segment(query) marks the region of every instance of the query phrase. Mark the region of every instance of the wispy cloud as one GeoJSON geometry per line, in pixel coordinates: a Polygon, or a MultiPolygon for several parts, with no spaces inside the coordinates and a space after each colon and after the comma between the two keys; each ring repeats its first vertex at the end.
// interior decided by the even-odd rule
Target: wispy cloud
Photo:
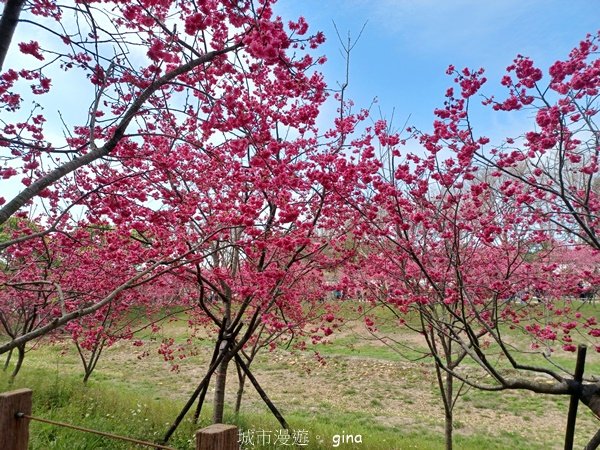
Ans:
{"type": "Polygon", "coordinates": [[[402,52],[425,58],[448,56],[452,61],[458,58],[479,61],[484,65],[499,63],[505,65],[519,52],[533,55],[546,53],[549,48],[560,50],[566,45],[574,46],[577,42],[565,43],[565,34],[575,27],[581,28],[580,39],[587,33],[595,31],[593,27],[599,27],[600,14],[589,10],[589,2],[578,0],[567,2],[556,0],[504,0],[492,1],[470,0],[346,0],[347,8],[370,19],[369,33],[376,32],[387,36],[389,47],[400,47],[402,52]]]}

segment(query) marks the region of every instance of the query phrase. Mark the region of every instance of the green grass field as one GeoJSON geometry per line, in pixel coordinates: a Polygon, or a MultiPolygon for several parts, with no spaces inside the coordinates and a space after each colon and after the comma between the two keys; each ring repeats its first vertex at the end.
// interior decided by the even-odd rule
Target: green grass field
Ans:
{"type": "MultiPolygon", "coordinates": [[[[295,448],[320,449],[443,449],[443,413],[429,360],[407,361],[394,349],[367,333],[358,321],[346,326],[326,344],[317,347],[327,364],[321,366],[310,351],[298,352],[281,349],[260,354],[252,367],[256,377],[286,418],[292,430],[305,438],[307,444],[295,448]]],[[[69,343],[42,344],[27,354],[23,369],[12,385],[6,372],[0,372],[0,391],[29,386],[34,392],[34,415],[144,440],[155,441],[161,438],[204,373],[212,348],[209,339],[196,341],[196,355],[180,360],[180,372],[174,372],[156,353],[159,341],[148,339],[140,350],[126,341],[107,349],[86,386],[81,381],[83,372],[77,354],[69,343]],[[145,349],[150,356],[139,357],[145,349]]],[[[568,398],[538,395],[527,392],[488,393],[471,389],[465,391],[457,403],[455,421],[455,449],[562,449],[568,398]]],[[[246,438],[255,437],[244,448],[253,449],[294,448],[290,445],[274,444],[281,428],[251,386],[247,386],[240,417],[234,417],[231,407],[227,410],[226,422],[238,425],[246,438]]],[[[31,427],[31,449],[118,449],[143,448],[101,437],[40,423],[32,422],[31,427]]],[[[194,448],[193,439],[194,431],[210,423],[210,395],[198,426],[186,419],[169,444],[178,449],[194,448]]],[[[404,356],[411,358],[419,355],[420,344],[403,329],[398,328],[386,312],[377,312],[381,319],[390,319],[379,327],[382,332],[400,342],[409,342],[412,350],[401,349],[404,356]]],[[[581,447],[600,425],[585,407],[581,405],[578,419],[576,445],[581,447]]],[[[184,322],[171,322],[163,330],[164,337],[173,336],[182,342],[187,333],[184,322]]],[[[234,405],[237,377],[232,367],[228,381],[227,404],[234,405]]],[[[600,373],[600,359],[590,351],[585,374],[600,373]]],[[[561,353],[555,358],[563,365],[573,368],[575,354],[561,353]]]]}

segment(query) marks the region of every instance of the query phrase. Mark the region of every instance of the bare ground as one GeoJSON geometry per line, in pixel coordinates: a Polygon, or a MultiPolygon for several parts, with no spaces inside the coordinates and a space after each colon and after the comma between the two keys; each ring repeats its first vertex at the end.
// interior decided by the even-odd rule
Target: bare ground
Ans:
{"type": "MultiPolygon", "coordinates": [[[[253,364],[253,372],[272,400],[283,413],[297,411],[319,415],[357,414],[374,424],[410,431],[431,430],[443,433],[443,412],[431,366],[425,363],[351,356],[327,356],[323,365],[309,352],[276,351],[262,353],[253,364]]],[[[468,391],[458,401],[455,414],[456,433],[468,435],[475,433],[493,436],[509,433],[522,437],[523,441],[554,442],[548,449],[561,449],[569,399],[537,395],[527,392],[497,393],[487,395],[474,391],[468,391]]],[[[160,359],[155,352],[159,342],[151,340],[142,349],[150,352],[150,356],[140,357],[141,350],[128,343],[119,343],[108,349],[99,364],[94,377],[110,378],[114,382],[147,388],[155,398],[172,398],[186,400],[204,374],[212,351],[209,345],[198,346],[198,354],[181,360],[178,373],[171,371],[171,364],[160,359]]],[[[70,344],[58,344],[67,354],[57,355],[55,360],[37,359],[34,352],[30,354],[36,365],[44,364],[57,370],[80,371],[80,364],[70,344]]],[[[576,446],[583,446],[586,437],[591,437],[600,424],[582,405],[578,417],[576,446]]],[[[258,409],[266,412],[264,404],[251,385],[247,385],[242,409],[247,412],[258,409]]],[[[230,367],[227,397],[228,404],[233,405],[237,388],[237,376],[234,368],[230,367]]],[[[355,333],[365,336],[359,329],[351,328],[340,333],[338,337],[346,337],[355,333]]],[[[412,337],[412,344],[419,344],[419,337],[412,337]]],[[[375,346],[384,344],[370,342],[375,346]]]]}

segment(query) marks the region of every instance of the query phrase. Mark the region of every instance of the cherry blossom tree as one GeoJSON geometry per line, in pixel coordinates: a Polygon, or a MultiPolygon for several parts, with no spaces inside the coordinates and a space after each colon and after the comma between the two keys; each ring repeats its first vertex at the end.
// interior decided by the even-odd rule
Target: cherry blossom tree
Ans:
{"type": "MultiPolygon", "coordinates": [[[[464,387],[489,377],[487,352],[497,354],[500,345],[505,345],[505,327],[519,330],[526,334],[544,318],[532,313],[526,296],[522,303],[513,301],[518,293],[540,291],[548,298],[563,295],[554,285],[557,275],[543,265],[552,248],[538,249],[542,243],[547,244],[549,239],[524,209],[516,209],[494,197],[494,193],[471,177],[471,171],[451,173],[435,156],[409,155],[410,165],[392,155],[388,161],[392,167],[390,178],[374,178],[372,184],[375,193],[363,204],[358,206],[369,227],[363,245],[368,249],[348,275],[356,289],[364,293],[367,299],[384,305],[396,314],[399,325],[423,336],[424,356],[432,356],[445,414],[446,449],[452,448],[453,412],[458,397],[464,387]],[[470,360],[477,362],[484,370],[478,373],[465,363],[470,360]],[[453,182],[446,186],[435,181],[447,176],[453,182]]],[[[366,325],[376,335],[377,322],[367,316],[366,325]]],[[[535,344],[548,343],[541,337],[534,337],[535,344]]],[[[518,352],[510,348],[510,356],[518,352]]]]}
{"type": "MultiPolygon", "coordinates": [[[[119,290],[119,286],[136,276],[141,271],[134,266],[139,261],[134,255],[142,256],[144,252],[138,242],[126,236],[119,240],[114,235],[106,242],[103,235],[82,228],[65,234],[56,234],[40,239],[31,239],[9,247],[4,253],[1,273],[2,283],[0,310],[0,322],[6,334],[11,340],[4,348],[16,348],[19,355],[14,375],[21,366],[26,346],[32,336],[37,337],[51,335],[56,338],[63,332],[71,333],[76,341],[82,333],[82,321],[87,315],[80,312],[92,309],[86,323],[98,332],[103,328],[102,322],[106,322],[104,315],[110,310],[124,314],[134,306],[140,306],[153,297],[136,295],[134,291],[119,290]],[[62,317],[71,318],[64,329],[58,330],[54,323],[62,317]],[[103,297],[107,291],[115,292],[108,303],[103,297]],[[104,307],[96,308],[98,302],[104,302],[104,307]],[[115,256],[122,265],[115,264],[115,256]]],[[[22,227],[32,228],[32,224],[20,221],[7,236],[16,235],[22,232],[22,227]]],[[[13,355],[10,349],[7,360],[13,355]]]]}
{"type": "MultiPolygon", "coordinates": [[[[304,18],[286,23],[273,13],[271,0],[131,2],[33,2],[8,2],[0,27],[0,51],[8,68],[0,77],[0,94],[5,115],[0,141],[7,150],[0,173],[8,183],[20,182],[24,187],[15,197],[0,199],[0,225],[12,217],[27,217],[35,226],[14,231],[0,246],[8,254],[36,245],[57,244],[66,255],[60,261],[68,276],[59,284],[61,292],[94,292],[44,316],[45,322],[0,346],[1,353],[66,325],[82,349],[93,352],[83,364],[92,367],[108,319],[127,310],[144,284],[159,283],[162,277],[174,277],[181,282],[203,317],[219,330],[213,361],[199,389],[203,390],[216,370],[215,420],[221,420],[227,364],[233,359],[243,369],[241,350],[260,341],[260,331],[302,333],[318,296],[320,271],[344,259],[346,232],[352,222],[344,222],[345,207],[331,194],[353,180],[352,165],[345,162],[346,137],[363,117],[340,113],[331,130],[320,134],[315,123],[328,91],[315,66],[325,61],[310,54],[324,39],[321,33],[310,35],[304,18]],[[71,86],[78,86],[78,110],[62,108],[57,115],[51,113],[62,96],[72,95],[71,86]],[[35,31],[25,41],[9,46],[11,36],[18,36],[22,26],[35,31]],[[310,290],[304,279],[316,281],[310,290]]],[[[311,320],[314,338],[333,330],[311,320]]],[[[168,342],[160,351],[169,356],[168,342]]]]}
{"type": "MultiPolygon", "coordinates": [[[[185,182],[178,191],[178,201],[191,200],[194,208],[198,208],[191,224],[187,245],[192,245],[199,236],[215,236],[200,250],[204,255],[195,266],[182,271],[182,277],[188,277],[187,283],[195,282],[200,310],[220,330],[210,371],[190,399],[175,425],[182,419],[198,396],[201,400],[214,370],[215,376],[214,422],[222,420],[224,391],[229,361],[235,360],[266,401],[266,395],[252,377],[240,354],[247,342],[255,350],[264,347],[274,334],[302,335],[310,322],[314,337],[331,334],[332,330],[326,318],[322,325],[317,315],[324,290],[321,270],[333,268],[348,257],[352,250],[345,245],[353,225],[346,207],[338,201],[334,191],[347,188],[346,183],[353,175],[343,153],[344,145],[339,135],[350,131],[363,117],[350,115],[339,121],[332,130],[321,137],[313,126],[302,132],[298,139],[273,139],[265,133],[266,141],[244,138],[242,151],[234,151],[241,145],[238,138],[220,143],[205,157],[213,165],[212,178],[192,172],[182,178],[185,182]],[[219,165],[214,165],[213,160],[217,154],[219,165]]],[[[284,426],[281,415],[269,404],[284,426]]],[[[194,167],[203,163],[196,158],[194,167]]]]}
{"type": "MultiPolygon", "coordinates": [[[[540,393],[572,396],[598,413],[598,384],[592,379],[581,381],[575,374],[545,363],[557,346],[570,353],[577,350],[576,342],[593,341],[599,334],[595,316],[586,317],[563,300],[583,292],[582,279],[591,286],[597,283],[595,230],[597,218],[595,184],[598,132],[593,120],[597,110],[598,60],[594,58],[598,36],[589,36],[570,55],[569,59],[552,64],[548,86],[541,86],[542,74],[527,57],[518,57],[501,83],[510,88],[510,98],[500,101],[484,96],[483,103],[499,111],[533,110],[539,129],[507,140],[501,146],[490,146],[490,138],[478,136],[470,110],[486,80],[482,71],[448,69],[457,85],[447,91],[444,106],[436,110],[432,133],[408,129],[408,144],[396,134],[389,133],[384,122],[376,123],[373,131],[383,148],[379,169],[361,174],[365,186],[346,199],[364,219],[366,242],[373,250],[366,251],[368,269],[362,287],[396,311],[403,324],[421,334],[434,361],[446,416],[446,448],[451,448],[452,408],[456,399],[453,383],[489,390],[524,389],[540,393]],[[577,268],[570,258],[582,244],[589,245],[592,255],[589,266],[577,268]],[[512,345],[510,334],[520,330],[531,343],[529,350],[512,345]],[[401,317],[412,310],[419,317],[415,324],[401,317]],[[536,381],[534,374],[542,374],[553,381],[536,381]],[[419,151],[404,150],[403,145],[419,145],[419,151]],[[481,371],[474,372],[469,360],[481,371]],[[527,306],[534,301],[542,304],[527,306]]],[[[598,435],[588,445],[596,449],[598,435]]],[[[565,438],[573,444],[570,431],[565,438]]],[[[374,160],[373,153],[362,156],[374,160]]]]}
{"type": "MultiPolygon", "coordinates": [[[[569,54],[567,59],[557,61],[549,67],[547,78],[543,77],[543,71],[525,56],[518,56],[508,68],[501,82],[509,91],[507,99],[499,100],[490,95],[484,102],[497,111],[515,112],[521,110],[531,111],[535,116],[536,128],[519,136],[513,136],[488,151],[478,150],[475,157],[509,178],[503,186],[515,199],[542,214],[569,237],[596,249],[600,248],[596,235],[598,202],[597,158],[600,147],[598,126],[596,122],[600,63],[597,57],[599,34],[589,35],[569,54]]],[[[462,82],[477,83],[477,74],[464,74],[462,82]]]]}
{"type": "MultiPolygon", "coordinates": [[[[112,302],[94,313],[70,322],[65,328],[69,331],[77,353],[82,363],[84,375],[82,382],[86,383],[96,368],[99,361],[105,350],[120,341],[129,341],[135,347],[142,347],[149,336],[153,337],[162,330],[162,326],[165,322],[179,319],[192,309],[191,303],[178,284],[173,283],[172,277],[164,276],[155,282],[146,284],[130,291],[117,302],[112,302]]],[[[161,346],[159,351],[165,350],[165,346],[161,346]]],[[[172,353],[168,353],[168,359],[172,358],[172,353]]]]}
{"type": "MultiPolygon", "coordinates": [[[[185,259],[204,243],[196,240],[191,247],[179,245],[176,236],[189,225],[189,212],[171,198],[162,198],[161,184],[168,185],[170,173],[211,170],[208,165],[193,168],[190,161],[222,140],[231,140],[235,130],[251,135],[259,132],[255,123],[268,108],[283,108],[282,99],[303,98],[303,105],[285,110],[284,124],[295,123],[299,129],[310,124],[323,92],[319,75],[305,75],[316,62],[301,50],[319,45],[323,35],[306,36],[307,26],[303,18],[286,28],[282,20],[273,16],[270,1],[250,2],[209,1],[198,4],[171,1],[159,3],[95,2],[11,2],[6,3],[0,27],[1,52],[6,69],[0,76],[3,125],[0,141],[5,149],[0,170],[6,186],[24,186],[13,198],[1,198],[0,224],[12,216],[27,217],[34,227],[21,229],[1,244],[5,252],[31,240],[41,240],[58,234],[71,236],[72,246],[79,246],[76,234],[81,229],[95,229],[109,247],[122,239],[134,239],[141,253],[131,248],[132,256],[115,252],[111,259],[116,264],[126,266],[130,276],[119,285],[110,282],[96,302],[56,318],[0,348],[1,353],[108,305],[121,293],[189,261],[185,259]],[[53,115],[58,99],[73,97],[72,86],[76,86],[78,103],[53,115]],[[264,111],[251,109],[250,96],[262,97],[264,111]],[[9,44],[21,31],[38,39],[9,44]],[[270,96],[280,104],[266,105],[270,96]]],[[[261,127],[268,130],[275,121],[261,127]]],[[[237,152],[244,146],[240,138],[237,152]]]]}

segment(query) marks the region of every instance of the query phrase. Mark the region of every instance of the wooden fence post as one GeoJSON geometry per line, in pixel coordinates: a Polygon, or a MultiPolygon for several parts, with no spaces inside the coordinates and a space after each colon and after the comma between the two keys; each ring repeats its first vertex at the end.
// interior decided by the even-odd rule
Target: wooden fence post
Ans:
{"type": "Polygon", "coordinates": [[[30,415],[32,410],[32,390],[28,389],[19,389],[11,392],[0,393],[0,449],[21,450],[27,450],[29,439],[29,419],[23,418],[17,418],[16,414],[19,412],[30,415]]]}
{"type": "Polygon", "coordinates": [[[213,424],[196,432],[196,450],[239,450],[240,446],[239,445],[238,430],[236,426],[232,425],[218,424],[213,424]]]}
{"type": "MultiPolygon", "coordinates": [[[[568,409],[567,423],[564,448],[566,450],[572,450],[574,442],[575,429],[580,391],[575,394],[571,395],[569,410],[568,409]]],[[[585,367],[585,362],[587,349],[586,345],[580,344],[578,346],[578,350],[575,371],[573,379],[581,386],[585,367]]]]}

